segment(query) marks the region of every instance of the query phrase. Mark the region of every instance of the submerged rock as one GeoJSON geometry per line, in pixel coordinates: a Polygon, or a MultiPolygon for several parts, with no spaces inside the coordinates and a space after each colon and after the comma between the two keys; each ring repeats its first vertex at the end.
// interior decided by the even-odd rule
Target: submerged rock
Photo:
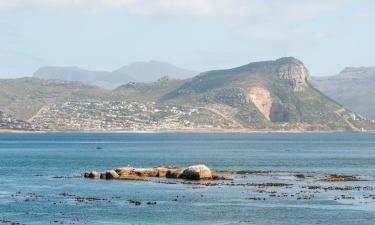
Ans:
{"type": "Polygon", "coordinates": [[[338,175],[335,174],[331,175],[327,177],[321,179],[318,181],[329,182],[341,182],[358,181],[365,181],[363,180],[362,180],[354,176],[342,175],[338,175]]]}
{"type": "Polygon", "coordinates": [[[135,204],[134,205],[138,206],[142,204],[140,201],[136,200],[129,200],[127,201],[131,204],[135,204]]]}
{"type": "Polygon", "coordinates": [[[116,179],[125,180],[141,180],[145,181],[148,180],[148,177],[141,176],[129,174],[122,174],[116,179]]]}
{"type": "Polygon", "coordinates": [[[203,165],[193,165],[183,170],[182,174],[179,177],[183,179],[192,180],[211,179],[212,179],[212,175],[211,171],[207,166],[203,165]]]}
{"type": "Polygon", "coordinates": [[[221,179],[226,179],[218,173],[216,172],[211,172],[212,176],[212,179],[216,180],[221,179]]]}

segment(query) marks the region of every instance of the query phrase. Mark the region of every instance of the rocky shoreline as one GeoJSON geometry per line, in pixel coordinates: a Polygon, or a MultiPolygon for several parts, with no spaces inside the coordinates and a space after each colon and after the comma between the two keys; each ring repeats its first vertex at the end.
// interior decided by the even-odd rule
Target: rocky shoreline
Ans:
{"type": "MultiPolygon", "coordinates": [[[[229,180],[233,180],[225,176],[240,175],[271,175],[273,171],[244,170],[226,170],[214,171],[202,164],[194,165],[184,168],[170,166],[146,168],[126,167],[122,167],[114,169],[110,169],[103,172],[90,171],[83,174],[84,178],[92,179],[115,180],[134,180],[147,181],[150,177],[161,178],[180,179],[190,181],[202,181],[229,180]]],[[[313,180],[317,182],[325,182],[329,183],[338,182],[347,182],[366,181],[368,180],[350,175],[327,174],[322,177],[315,177],[313,180]]],[[[306,175],[297,173],[292,175],[297,179],[306,179],[306,175]]],[[[73,176],[71,177],[54,177],[57,178],[80,178],[80,176],[73,176]]]]}
{"type": "MultiPolygon", "coordinates": [[[[219,134],[223,133],[254,134],[282,133],[294,134],[305,133],[341,133],[350,133],[354,132],[343,129],[326,130],[322,129],[313,130],[293,129],[237,129],[213,128],[209,129],[205,128],[196,128],[194,129],[157,129],[135,130],[108,130],[102,129],[96,130],[90,129],[92,130],[24,130],[4,129],[0,129],[0,133],[33,133],[215,133],[219,134]]],[[[361,133],[374,133],[375,130],[365,130],[363,131],[354,131],[361,133]]]]}
{"type": "MultiPolygon", "coordinates": [[[[101,189],[108,184],[110,189],[119,187],[127,189],[116,189],[108,194],[103,192],[83,191],[76,189],[61,189],[53,193],[18,191],[10,195],[11,201],[21,204],[29,205],[45,203],[54,208],[69,206],[69,207],[111,207],[117,205],[133,211],[136,206],[140,210],[155,206],[155,210],[160,210],[164,207],[175,207],[179,204],[187,205],[194,201],[210,202],[213,193],[242,193],[234,195],[236,201],[242,204],[269,204],[290,203],[294,201],[301,201],[308,205],[310,200],[312,204],[323,201],[330,204],[348,204],[367,205],[375,203],[374,186],[375,176],[370,176],[314,173],[316,172],[282,172],[262,170],[219,170],[215,171],[204,165],[200,164],[186,167],[163,166],[146,168],[126,167],[111,169],[101,172],[91,171],[79,176],[54,176],[53,179],[81,179],[67,182],[76,182],[97,181],[101,189]],[[173,185],[177,185],[173,192],[162,197],[158,195],[150,195],[146,194],[156,186],[161,187],[168,185],[168,190],[173,190],[173,185]],[[127,181],[119,185],[113,185],[112,181],[116,182],[127,181]]],[[[54,218],[50,223],[55,224],[80,224],[85,218],[79,217],[70,220],[61,213],[58,218],[54,218]]],[[[23,224],[2,218],[0,224],[23,224]]],[[[34,176],[40,177],[47,176],[51,179],[50,175],[36,174],[34,176]]],[[[95,186],[95,182],[91,182],[90,187],[95,186]]],[[[27,211],[28,215],[32,215],[32,211],[27,211]]],[[[221,201],[216,199],[214,201],[221,201]]]]}
{"type": "Polygon", "coordinates": [[[115,169],[111,169],[101,173],[94,171],[84,173],[84,178],[99,179],[106,179],[129,180],[148,180],[149,177],[172,178],[176,179],[195,180],[212,180],[225,179],[219,173],[212,171],[206,166],[201,164],[202,165],[193,165],[186,168],[168,167],[141,168],[127,167],[123,167],[115,169]]]}

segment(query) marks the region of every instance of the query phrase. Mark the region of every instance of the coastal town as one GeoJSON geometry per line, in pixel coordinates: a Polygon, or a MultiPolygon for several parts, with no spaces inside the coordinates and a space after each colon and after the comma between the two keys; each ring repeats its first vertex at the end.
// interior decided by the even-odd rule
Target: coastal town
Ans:
{"type": "Polygon", "coordinates": [[[19,130],[34,130],[38,128],[30,124],[22,120],[20,120],[8,114],[1,111],[0,112],[0,129],[19,130]]]}
{"type": "Polygon", "coordinates": [[[136,131],[159,130],[167,129],[171,130],[175,129],[208,128],[220,127],[227,124],[217,122],[224,119],[217,115],[207,109],[194,107],[165,105],[159,105],[154,102],[120,101],[108,101],[94,102],[90,101],[80,102],[72,102],[68,101],[61,104],[50,104],[41,108],[38,113],[27,121],[36,129],[50,131],[73,131],[78,130],[105,131],[136,131]]]}

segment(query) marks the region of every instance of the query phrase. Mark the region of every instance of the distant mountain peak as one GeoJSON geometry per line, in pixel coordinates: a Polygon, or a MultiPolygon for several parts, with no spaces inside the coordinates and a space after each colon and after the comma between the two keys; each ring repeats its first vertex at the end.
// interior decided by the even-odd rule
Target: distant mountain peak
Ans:
{"type": "Polygon", "coordinates": [[[357,74],[366,73],[370,71],[375,71],[375,67],[347,67],[343,69],[340,73],[341,74],[357,74]]]}
{"type": "Polygon", "coordinates": [[[154,60],[152,60],[145,62],[135,62],[111,72],[107,71],[94,71],[82,69],[76,66],[47,66],[39,68],[32,76],[42,79],[66,80],[69,81],[78,81],[86,84],[95,85],[111,89],[130,82],[150,82],[155,81],[163,77],[177,78],[181,79],[191,77],[197,74],[195,71],[183,69],[168,63],[154,60]]]}
{"type": "Polygon", "coordinates": [[[303,91],[308,85],[309,80],[310,76],[309,72],[303,63],[299,60],[293,57],[284,57],[276,60],[255,62],[247,64],[247,65],[231,69],[231,70],[236,71],[246,71],[250,72],[255,71],[261,69],[268,70],[270,73],[277,74],[278,78],[287,81],[292,87],[294,91],[303,91]]]}
{"type": "Polygon", "coordinates": [[[162,77],[168,76],[169,77],[179,78],[181,79],[191,77],[199,73],[192,70],[183,69],[169,63],[154,60],[150,60],[145,62],[140,61],[132,63],[128,65],[124,66],[113,72],[114,73],[125,73],[130,75],[138,81],[147,82],[154,81],[162,77]]]}
{"type": "Polygon", "coordinates": [[[274,61],[281,64],[287,64],[291,63],[296,64],[300,64],[304,65],[303,64],[301,61],[294,57],[284,57],[280,58],[274,61]]]}

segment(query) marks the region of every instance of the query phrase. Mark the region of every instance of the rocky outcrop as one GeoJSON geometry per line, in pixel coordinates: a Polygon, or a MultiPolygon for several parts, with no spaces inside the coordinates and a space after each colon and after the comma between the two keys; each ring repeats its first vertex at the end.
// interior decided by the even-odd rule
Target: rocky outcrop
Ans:
{"type": "Polygon", "coordinates": [[[262,87],[252,87],[249,92],[249,97],[250,99],[253,103],[263,115],[267,120],[270,120],[270,117],[272,105],[273,102],[272,101],[271,93],[266,89],[262,87]]]}
{"type": "Polygon", "coordinates": [[[109,170],[105,172],[105,178],[108,179],[118,179],[120,177],[115,170],[109,170]]]}
{"type": "Polygon", "coordinates": [[[278,75],[280,79],[287,80],[292,87],[295,92],[306,90],[304,89],[308,86],[309,72],[303,64],[303,63],[296,59],[292,58],[283,58],[278,60],[280,64],[279,68],[278,69],[278,75]]]}
{"type": "Polygon", "coordinates": [[[250,89],[249,94],[249,98],[250,100],[257,108],[268,121],[275,122],[288,122],[289,120],[289,113],[288,111],[278,99],[272,97],[271,92],[265,88],[263,87],[256,86],[251,88],[250,89]]]}
{"type": "Polygon", "coordinates": [[[220,179],[221,175],[217,173],[212,172],[207,166],[203,165],[195,165],[185,168],[166,167],[144,168],[123,167],[112,170],[108,170],[102,173],[98,173],[94,171],[85,173],[84,176],[85,178],[98,179],[106,179],[129,180],[146,180],[150,177],[161,177],[179,179],[195,180],[212,179],[220,179]]]}
{"type": "Polygon", "coordinates": [[[169,169],[168,172],[167,172],[165,177],[168,178],[180,178],[181,174],[182,174],[182,170],[180,169],[169,169]]]}
{"type": "Polygon", "coordinates": [[[98,172],[94,171],[90,171],[92,172],[86,172],[84,175],[85,178],[98,179],[102,178],[101,177],[101,176],[98,172]]]}
{"type": "Polygon", "coordinates": [[[193,165],[183,170],[182,175],[181,173],[180,178],[184,179],[193,180],[212,179],[212,175],[211,171],[207,166],[203,165],[193,165]]]}

